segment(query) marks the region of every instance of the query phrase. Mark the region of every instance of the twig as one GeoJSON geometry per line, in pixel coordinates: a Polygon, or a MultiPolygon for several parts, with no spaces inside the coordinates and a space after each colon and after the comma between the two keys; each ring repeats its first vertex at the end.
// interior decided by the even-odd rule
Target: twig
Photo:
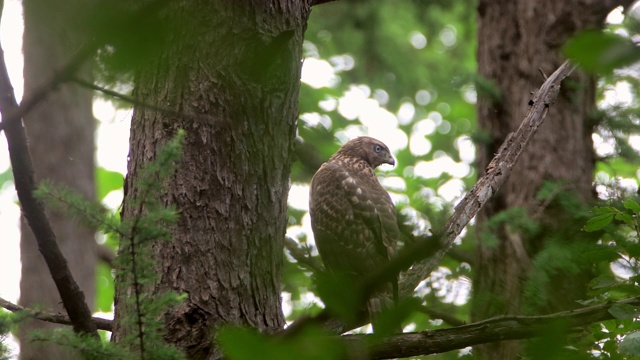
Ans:
{"type": "Polygon", "coordinates": [[[425,306],[420,307],[420,311],[428,315],[432,319],[439,319],[448,324],[452,326],[461,326],[466,324],[466,322],[457,318],[449,313],[431,307],[425,306]]]}
{"type": "Polygon", "coordinates": [[[305,252],[296,241],[287,236],[285,239],[285,246],[289,252],[290,255],[299,263],[307,267],[311,270],[317,273],[323,271],[323,267],[317,259],[309,256],[305,252]]]}
{"type": "MultiPolygon", "coordinates": [[[[52,323],[67,325],[72,325],[72,323],[68,316],[60,314],[54,314],[47,312],[26,308],[8,301],[0,297],[0,307],[5,309],[14,313],[19,312],[23,312],[36,319],[52,323]]],[[[96,317],[91,317],[97,329],[108,331],[112,331],[113,324],[112,320],[96,317]]]]}
{"type": "Polygon", "coordinates": [[[202,114],[189,114],[164,107],[155,105],[147,102],[142,101],[131,96],[125,95],[120,93],[97,85],[74,76],[69,79],[69,81],[73,82],[80,86],[99,92],[103,94],[139,107],[146,108],[183,118],[191,119],[206,124],[212,124],[215,122],[221,123],[221,120],[218,120],[211,116],[202,114]]]}

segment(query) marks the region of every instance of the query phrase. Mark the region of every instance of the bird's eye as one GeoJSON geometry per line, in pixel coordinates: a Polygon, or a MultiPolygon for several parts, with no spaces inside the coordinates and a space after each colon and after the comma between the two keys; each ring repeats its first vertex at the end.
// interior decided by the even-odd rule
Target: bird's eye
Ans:
{"type": "Polygon", "coordinates": [[[379,145],[375,145],[374,148],[375,152],[380,152],[382,149],[383,148],[379,145]]]}

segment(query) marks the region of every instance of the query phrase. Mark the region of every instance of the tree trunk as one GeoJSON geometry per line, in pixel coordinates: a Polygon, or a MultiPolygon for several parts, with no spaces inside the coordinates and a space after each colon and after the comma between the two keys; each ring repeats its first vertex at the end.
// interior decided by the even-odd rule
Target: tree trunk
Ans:
{"type": "MultiPolygon", "coordinates": [[[[137,73],[134,96],[145,103],[160,104],[182,114],[177,115],[136,106],[133,117],[123,219],[131,218],[135,212],[129,203],[139,190],[135,186],[141,167],[154,157],[155,152],[181,129],[186,131],[183,154],[162,198],[166,204],[175,206],[179,214],[179,221],[172,226],[173,242],[154,244],[157,272],[162,275],[152,287],[154,293],[169,291],[189,294],[182,304],[165,315],[167,329],[165,340],[186,351],[190,359],[215,359],[221,356],[212,341],[218,328],[225,324],[246,325],[267,333],[279,330],[285,325],[281,308],[280,287],[292,147],[296,131],[297,107],[303,35],[310,9],[309,3],[291,0],[249,1],[170,2],[164,14],[167,23],[179,25],[162,47],[160,56],[137,73]]],[[[122,300],[127,294],[127,288],[116,279],[116,326],[113,335],[115,342],[134,330],[125,328],[121,320],[130,311],[122,300]]]]}
{"type": "MultiPolygon", "coordinates": [[[[601,26],[607,14],[616,6],[631,1],[558,1],[550,0],[530,1],[526,0],[508,1],[480,0],[478,10],[478,54],[479,74],[493,82],[502,96],[499,100],[480,97],[478,103],[478,127],[489,134],[490,142],[478,146],[478,168],[480,175],[508,134],[517,128],[525,115],[531,94],[544,80],[538,69],[551,74],[562,62],[560,47],[570,36],[583,29],[601,26]]],[[[594,161],[591,137],[593,125],[587,120],[595,109],[594,80],[577,71],[563,86],[557,102],[552,105],[545,121],[503,187],[478,215],[478,227],[481,232],[491,217],[503,211],[518,207],[526,209],[531,216],[538,204],[535,197],[545,181],[561,181],[570,185],[570,189],[585,201],[591,198],[594,161]]],[[[524,299],[523,286],[530,273],[536,255],[545,245],[544,237],[531,238],[502,224],[491,234],[499,240],[495,246],[479,242],[477,256],[477,266],[474,270],[472,316],[474,321],[500,315],[522,313],[524,299]]],[[[577,306],[575,300],[585,295],[586,281],[583,274],[561,274],[549,290],[551,295],[542,311],[555,311],[577,306]]],[[[520,342],[510,341],[479,346],[475,349],[484,359],[514,359],[524,351],[520,342]]],[[[546,210],[539,221],[552,227],[565,219],[546,210]]]]}
{"type": "MultiPolygon", "coordinates": [[[[69,187],[91,200],[95,200],[94,159],[94,134],[95,124],[92,112],[92,92],[68,83],[51,94],[24,118],[37,180],[47,179],[57,184],[69,187]]],[[[23,2],[25,27],[24,34],[24,97],[28,98],[34,90],[52,77],[55,71],[68,61],[86,39],[73,25],[73,18],[67,9],[74,8],[76,1],[27,0],[23,2]]],[[[78,224],[68,217],[49,212],[49,217],[60,247],[78,284],[83,291],[88,305],[93,306],[95,289],[96,245],[94,231],[78,224]]],[[[47,267],[37,247],[37,243],[27,223],[23,221],[21,227],[21,256],[22,268],[20,288],[20,305],[32,308],[42,308],[55,313],[64,312],[58,292],[47,267]]],[[[29,321],[20,327],[21,348],[20,359],[66,359],[70,356],[68,351],[54,344],[30,344],[25,337],[32,329],[52,329],[59,326],[38,321],[29,321]]],[[[91,67],[87,65],[78,75],[85,79],[91,80],[91,67]]]]}

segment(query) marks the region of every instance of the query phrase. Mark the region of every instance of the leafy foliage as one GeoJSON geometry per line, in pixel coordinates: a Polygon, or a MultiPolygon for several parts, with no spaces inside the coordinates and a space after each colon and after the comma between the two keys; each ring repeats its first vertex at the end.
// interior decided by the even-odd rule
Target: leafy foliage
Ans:
{"type": "Polygon", "coordinates": [[[324,360],[343,359],[347,351],[343,343],[336,338],[328,336],[326,332],[318,328],[312,327],[306,328],[303,332],[292,338],[280,339],[260,334],[254,330],[229,326],[222,329],[218,336],[218,340],[222,346],[227,357],[232,360],[271,359],[284,359],[288,358],[297,359],[324,360]]]}
{"type": "Polygon", "coordinates": [[[636,62],[640,61],[640,49],[633,42],[626,38],[615,34],[596,30],[590,30],[580,33],[565,44],[564,49],[565,54],[584,68],[592,73],[601,74],[607,74],[618,68],[630,65],[636,62]]]}
{"type": "MultiPolygon", "coordinates": [[[[475,6],[459,1],[365,2],[335,2],[315,8],[306,33],[305,54],[308,63],[316,62],[329,67],[331,80],[319,86],[303,79],[300,97],[299,140],[316,150],[317,159],[326,160],[347,138],[373,131],[379,125],[400,144],[394,149],[398,166],[381,174],[382,180],[391,192],[403,216],[404,242],[412,242],[412,235],[424,235],[445,221],[455,201],[475,182],[474,143],[485,141],[487,135],[475,130],[475,98],[479,92],[497,101],[508,94],[500,94],[491,83],[475,74],[475,6]],[[354,112],[346,106],[355,97],[367,111],[354,112]]],[[[631,195],[615,185],[625,180],[637,181],[638,148],[631,142],[633,135],[640,139],[637,95],[640,83],[635,72],[619,70],[639,59],[638,49],[625,36],[592,31],[580,35],[565,45],[565,53],[591,71],[603,75],[599,95],[602,110],[592,116],[595,143],[609,145],[610,151],[598,153],[596,182],[603,201],[587,221],[585,209],[571,196],[564,196],[564,184],[547,184],[540,192],[540,202],[555,206],[566,221],[562,228],[550,228],[525,209],[510,209],[491,220],[487,229],[478,235],[472,226],[440,268],[417,289],[418,300],[411,299],[403,312],[389,314],[393,321],[402,318],[409,329],[426,330],[449,326],[436,316],[417,311],[419,304],[440,310],[460,321],[469,319],[469,278],[474,276],[473,253],[476,235],[487,245],[498,246],[493,230],[505,224],[516,234],[547,239],[533,262],[533,271],[526,281],[532,310],[548,296],[544,289],[564,273],[577,271],[577,266],[592,266],[594,271],[585,305],[638,295],[638,200],[616,201],[631,195]],[[625,83],[633,97],[628,103],[606,102],[608,90],[625,83]],[[575,239],[588,240],[589,246],[573,244],[575,239]]],[[[117,271],[135,290],[131,306],[139,308],[127,326],[138,329],[123,343],[139,350],[143,341],[147,358],[179,358],[181,354],[160,345],[162,329],[155,315],[178,299],[176,295],[150,300],[143,284],[154,276],[149,247],[153,241],[166,240],[171,236],[162,225],[175,220],[175,213],[158,202],[156,195],[180,148],[173,142],[148,169],[137,200],[140,215],[124,223],[97,204],[87,203],[64,189],[42,186],[41,194],[88,225],[115,235],[106,238],[112,249],[120,236],[124,241],[117,271]]],[[[136,22],[136,10],[107,4],[89,18],[108,45],[100,49],[98,80],[109,84],[130,81],[131,69],[147,62],[166,35],[183,25],[162,26],[162,12],[153,11],[147,22],[136,22]]],[[[532,359],[622,357],[619,353],[637,356],[637,309],[622,306],[611,309],[616,319],[590,326],[579,336],[572,337],[560,323],[530,345],[532,359]],[[565,347],[564,338],[570,337],[570,347],[565,347]]],[[[231,327],[221,329],[218,340],[230,359],[267,358],[299,358],[322,359],[344,358],[348,351],[319,328],[309,328],[291,340],[275,338],[246,329],[231,327]]],[[[345,318],[354,315],[350,285],[324,279],[288,258],[284,265],[284,292],[291,309],[287,313],[288,321],[319,312],[323,304],[315,295],[319,294],[328,307],[345,318]]],[[[101,343],[92,343],[65,333],[38,335],[39,340],[56,341],[93,354],[123,358],[136,355],[101,343]]],[[[305,208],[291,206],[289,234],[307,249],[308,256],[317,256],[312,240],[305,232],[309,219],[305,208]]],[[[100,198],[123,185],[121,175],[98,168],[100,198]]],[[[294,164],[291,177],[295,187],[304,187],[315,170],[303,159],[294,164]]],[[[100,268],[98,277],[112,281],[110,268],[100,268]]],[[[108,290],[99,305],[102,310],[111,309],[108,290]]],[[[459,357],[454,352],[430,357],[440,359],[459,357]]],[[[626,24],[631,35],[638,33],[634,24],[626,24]]]]}
{"type": "Polygon", "coordinates": [[[0,310],[0,360],[9,360],[12,356],[10,349],[6,345],[5,341],[10,331],[12,326],[15,322],[16,315],[10,313],[4,310],[0,310]]]}
{"type": "MultiPolygon", "coordinates": [[[[401,212],[407,235],[423,235],[445,221],[450,211],[449,188],[460,194],[474,183],[475,173],[470,165],[474,161],[471,137],[474,128],[475,112],[476,65],[473,53],[475,44],[475,9],[460,2],[437,2],[373,3],[369,2],[335,3],[314,9],[305,34],[305,63],[321,63],[333,70],[333,80],[319,86],[307,81],[304,72],[301,86],[299,134],[302,141],[316,149],[317,158],[324,161],[336,151],[341,143],[354,136],[366,134],[385,140],[391,138],[399,146],[394,152],[398,166],[381,174],[383,184],[388,186],[401,212]],[[361,106],[370,112],[351,112],[346,106],[354,97],[362,101],[361,106]],[[375,133],[377,127],[383,128],[385,133],[375,133]],[[425,169],[440,170],[426,173],[425,169]]],[[[419,288],[420,296],[432,306],[449,309],[452,317],[467,318],[464,284],[468,284],[468,266],[461,267],[461,260],[446,258],[441,272],[419,288]],[[448,306],[454,300],[463,306],[448,306]]],[[[310,256],[317,256],[313,243],[302,230],[308,225],[307,209],[290,207],[290,236],[302,244],[311,246],[310,256]]],[[[304,289],[314,291],[340,310],[333,298],[346,302],[343,287],[319,285],[306,285],[304,289]]],[[[298,295],[309,293],[294,291],[290,294],[293,308],[288,318],[294,320],[311,305],[315,311],[318,300],[299,301],[298,295]]],[[[294,163],[291,178],[300,186],[307,185],[314,171],[308,169],[304,159],[294,163]]],[[[424,313],[412,310],[405,323],[420,324],[419,330],[441,327],[442,322],[434,320],[432,324],[424,313]]],[[[309,275],[305,270],[285,265],[285,293],[293,287],[293,281],[309,275]]],[[[474,244],[465,237],[459,247],[465,251],[473,248],[474,244]]],[[[413,236],[406,236],[402,241],[411,242],[413,236]]],[[[436,357],[456,357],[450,354],[436,357]]]]}

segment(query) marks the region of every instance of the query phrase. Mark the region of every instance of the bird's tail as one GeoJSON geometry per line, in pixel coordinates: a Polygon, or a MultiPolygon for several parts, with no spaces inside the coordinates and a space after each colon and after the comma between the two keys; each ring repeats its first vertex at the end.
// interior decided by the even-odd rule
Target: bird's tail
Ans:
{"type": "MultiPolygon", "coordinates": [[[[367,310],[375,333],[376,331],[376,321],[381,313],[386,310],[392,308],[394,304],[397,304],[398,300],[397,282],[392,282],[373,295],[367,302],[367,310]]],[[[393,325],[393,332],[397,333],[402,332],[401,324],[399,323],[393,325]]]]}

